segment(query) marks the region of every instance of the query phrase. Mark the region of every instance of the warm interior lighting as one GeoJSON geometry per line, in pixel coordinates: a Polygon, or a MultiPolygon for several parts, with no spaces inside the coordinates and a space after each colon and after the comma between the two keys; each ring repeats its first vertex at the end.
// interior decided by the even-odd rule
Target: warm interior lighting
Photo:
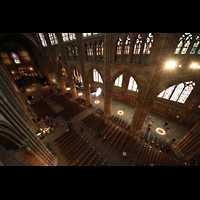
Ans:
{"type": "Polygon", "coordinates": [[[99,100],[95,100],[95,102],[97,105],[100,101],[99,100]]]}
{"type": "Polygon", "coordinates": [[[190,66],[193,68],[197,67],[196,66],[196,63],[194,63],[190,66]]]}
{"type": "Polygon", "coordinates": [[[78,92],[78,96],[82,96],[84,94],[80,92],[79,94],[78,92]]]}
{"type": "Polygon", "coordinates": [[[119,115],[123,115],[125,113],[123,111],[119,110],[118,113],[119,115]]]}
{"type": "Polygon", "coordinates": [[[169,68],[171,68],[175,67],[176,63],[172,61],[170,62],[169,62],[165,65],[169,68]]]}
{"type": "Polygon", "coordinates": [[[166,133],[164,129],[160,128],[157,128],[156,131],[158,134],[163,135],[166,133]]]}
{"type": "Polygon", "coordinates": [[[69,86],[68,88],[67,86],[66,90],[70,90],[69,86]]]}

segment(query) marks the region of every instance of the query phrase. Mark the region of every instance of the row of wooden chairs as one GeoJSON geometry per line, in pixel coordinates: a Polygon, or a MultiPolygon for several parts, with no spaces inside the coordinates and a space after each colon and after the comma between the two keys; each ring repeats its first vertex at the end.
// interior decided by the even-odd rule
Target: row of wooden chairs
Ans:
{"type": "Polygon", "coordinates": [[[147,143],[145,143],[140,153],[139,157],[137,161],[137,165],[140,166],[145,153],[146,147],[147,147],[147,143]]]}
{"type": "Polygon", "coordinates": [[[65,141],[69,139],[74,135],[72,134],[76,131],[73,129],[72,129],[67,133],[63,134],[61,138],[58,138],[60,139],[56,141],[55,144],[56,144],[58,148],[62,146],[65,142],[65,141]]]}
{"type": "Polygon", "coordinates": [[[151,136],[151,132],[149,132],[146,139],[148,141],[150,141],[151,136]]]}
{"type": "Polygon", "coordinates": [[[101,153],[97,152],[96,153],[91,159],[87,166],[91,166],[94,161],[98,156],[98,155],[101,153]]]}
{"type": "Polygon", "coordinates": [[[148,161],[149,163],[150,154],[151,156],[152,146],[149,146],[149,148],[147,152],[145,157],[144,164],[142,165],[147,166],[148,161]]]}
{"type": "Polygon", "coordinates": [[[114,145],[115,149],[117,147],[125,133],[125,130],[123,130],[119,136],[117,140],[114,145]]]}
{"type": "Polygon", "coordinates": [[[122,130],[123,129],[119,129],[119,130],[115,136],[113,138],[110,144],[113,145],[113,144],[116,140],[119,135],[121,134],[122,130]]]}
{"type": "Polygon", "coordinates": [[[137,139],[134,139],[134,140],[128,152],[126,157],[129,157],[135,146],[137,141],[137,139]]]}
{"type": "Polygon", "coordinates": [[[128,147],[133,140],[133,138],[134,137],[130,136],[129,137],[125,145],[124,144],[123,152],[127,152],[128,148],[128,147]]]}
{"type": "Polygon", "coordinates": [[[164,149],[165,147],[165,141],[167,140],[163,139],[161,142],[161,148],[164,149]]]}
{"type": "Polygon", "coordinates": [[[113,115],[109,117],[109,121],[110,120],[115,123],[125,128],[126,129],[128,129],[130,125],[131,124],[126,123],[128,122],[124,120],[123,121],[120,117],[113,115]]]}
{"type": "Polygon", "coordinates": [[[89,153],[84,159],[80,165],[80,166],[84,166],[86,163],[94,153],[96,151],[94,147],[93,148],[89,153]]]}
{"type": "Polygon", "coordinates": [[[67,161],[72,157],[72,153],[76,153],[82,145],[80,144],[83,144],[84,141],[83,136],[79,136],[81,137],[77,137],[73,142],[73,143],[72,143],[67,147],[69,147],[68,149],[70,149],[69,151],[65,152],[64,155],[66,157],[66,161],[67,161]],[[73,147],[71,148],[70,147],[70,145],[73,147]],[[74,143],[74,145],[72,144],[74,143]]]}
{"type": "Polygon", "coordinates": [[[130,135],[126,134],[125,135],[118,149],[120,151],[127,140],[129,136],[130,135]]]}
{"type": "Polygon", "coordinates": [[[115,127],[114,131],[109,135],[110,136],[106,138],[107,141],[111,141],[110,140],[120,129],[117,127],[115,127]]]}
{"type": "Polygon", "coordinates": [[[139,150],[142,143],[142,140],[139,140],[139,143],[138,143],[134,152],[132,156],[131,161],[134,161],[136,157],[136,155],[137,155],[139,150]]]}
{"type": "Polygon", "coordinates": [[[165,154],[164,165],[165,166],[169,166],[170,162],[170,156],[167,154],[165,154]]]}
{"type": "Polygon", "coordinates": [[[199,166],[200,162],[199,163],[200,159],[199,161],[199,155],[196,153],[193,157],[192,161],[193,159],[193,165],[195,166],[199,166]]]}
{"type": "Polygon", "coordinates": [[[66,157],[65,155],[66,160],[66,162],[67,160],[69,165],[73,163],[83,152],[88,146],[89,146],[88,141],[85,141],[81,143],[69,157],[70,158],[66,158],[66,157]]]}
{"type": "Polygon", "coordinates": [[[77,134],[73,134],[73,135],[69,140],[65,140],[65,142],[63,146],[62,145],[60,149],[59,147],[59,151],[61,152],[61,155],[65,153],[63,152],[66,152],[71,146],[75,144],[75,142],[77,142],[80,138],[81,136],[77,134]]]}
{"type": "Polygon", "coordinates": [[[94,166],[97,166],[100,162],[103,157],[102,155],[99,155],[95,163],[94,162],[94,166]]]}
{"type": "Polygon", "coordinates": [[[97,114],[102,115],[103,115],[103,109],[99,108],[96,112],[97,114]]]}
{"type": "Polygon", "coordinates": [[[157,162],[157,166],[161,166],[162,164],[163,159],[164,157],[164,153],[162,151],[159,155],[157,162]]]}
{"type": "Polygon", "coordinates": [[[74,165],[75,166],[77,166],[79,163],[80,165],[80,163],[85,157],[93,148],[92,147],[88,147],[90,148],[85,151],[84,152],[80,158],[78,159],[74,165]]]}
{"type": "Polygon", "coordinates": [[[154,165],[155,165],[155,162],[158,150],[156,149],[155,149],[151,158],[150,163],[154,165]]]}

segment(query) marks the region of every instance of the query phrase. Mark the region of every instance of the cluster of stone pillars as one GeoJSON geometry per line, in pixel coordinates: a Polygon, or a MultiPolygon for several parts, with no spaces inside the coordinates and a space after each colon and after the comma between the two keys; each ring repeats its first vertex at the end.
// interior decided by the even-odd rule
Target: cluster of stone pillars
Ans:
{"type": "Polygon", "coordinates": [[[31,119],[29,111],[27,106],[23,101],[20,94],[21,93],[18,89],[14,81],[6,68],[0,60],[0,143],[5,146],[6,150],[13,150],[26,160],[33,165],[40,166],[53,166],[56,160],[54,156],[36,135],[39,131],[31,119]]]}

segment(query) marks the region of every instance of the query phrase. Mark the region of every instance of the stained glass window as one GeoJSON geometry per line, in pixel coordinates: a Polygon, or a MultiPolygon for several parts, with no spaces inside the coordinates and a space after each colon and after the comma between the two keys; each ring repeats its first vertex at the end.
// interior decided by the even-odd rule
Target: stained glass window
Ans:
{"type": "Polygon", "coordinates": [[[149,33],[146,39],[146,41],[144,45],[143,54],[150,54],[151,48],[152,48],[153,38],[153,34],[151,33],[149,33]]]}
{"type": "Polygon", "coordinates": [[[128,90],[134,91],[138,92],[137,85],[137,84],[133,77],[130,77],[129,79],[128,90]]]}
{"type": "Polygon", "coordinates": [[[70,46],[68,46],[69,57],[70,56],[72,56],[72,52],[70,46]]]}
{"type": "Polygon", "coordinates": [[[115,81],[114,85],[118,87],[122,87],[123,75],[122,73],[115,81]]]}
{"type": "Polygon", "coordinates": [[[200,38],[199,34],[196,38],[196,40],[193,46],[191,52],[190,50],[190,54],[194,54],[196,50],[199,45],[200,39],[200,38]]]}
{"type": "Polygon", "coordinates": [[[64,42],[69,41],[68,33],[62,33],[62,37],[64,42]]]}
{"type": "Polygon", "coordinates": [[[97,82],[103,83],[103,81],[101,77],[101,76],[96,69],[93,69],[93,79],[96,83],[97,82]]]}
{"type": "Polygon", "coordinates": [[[181,103],[185,103],[185,102],[189,96],[193,89],[193,84],[188,84],[190,85],[186,85],[182,93],[177,102],[181,103]]]}
{"type": "Polygon", "coordinates": [[[139,33],[136,39],[136,42],[135,42],[133,54],[139,54],[140,52],[142,42],[142,38],[139,33]]]}
{"type": "Polygon", "coordinates": [[[183,35],[181,36],[177,45],[177,47],[174,53],[175,54],[179,54],[181,50],[181,54],[186,54],[188,48],[190,44],[190,40],[192,39],[192,34],[190,33],[183,33],[185,34],[181,34],[183,35]]]}
{"type": "Polygon", "coordinates": [[[11,52],[11,56],[13,59],[15,63],[16,64],[20,64],[21,63],[17,54],[13,52],[11,52]]]}
{"type": "Polygon", "coordinates": [[[97,42],[96,47],[96,55],[103,55],[103,42],[100,43],[102,44],[98,44],[97,42]]]}
{"type": "Polygon", "coordinates": [[[189,96],[193,89],[195,85],[196,84],[192,81],[188,81],[190,82],[181,83],[175,86],[175,85],[168,88],[160,93],[157,97],[163,98],[165,99],[169,99],[169,97],[171,101],[173,101],[181,103],[185,103],[185,102],[189,96]],[[174,89],[175,87],[175,91],[174,89]],[[163,95],[164,93],[164,97],[163,95]]]}
{"type": "Polygon", "coordinates": [[[48,33],[50,39],[51,45],[58,44],[58,41],[56,36],[55,33],[48,33]]]}
{"type": "Polygon", "coordinates": [[[175,87],[175,86],[176,85],[172,86],[166,89],[166,90],[163,97],[165,99],[169,99],[175,87]]]}
{"type": "Polygon", "coordinates": [[[128,35],[125,41],[124,52],[124,54],[129,54],[130,46],[131,40],[130,42],[130,38],[128,35]]]}
{"type": "Polygon", "coordinates": [[[177,100],[181,93],[184,87],[184,84],[183,83],[179,83],[181,84],[177,85],[175,91],[174,90],[173,94],[170,99],[172,101],[177,101],[177,100]]]}
{"type": "Polygon", "coordinates": [[[157,97],[158,97],[162,98],[165,91],[164,89],[157,97]]]}
{"type": "Polygon", "coordinates": [[[92,56],[93,54],[93,46],[91,45],[90,44],[87,48],[87,54],[88,56],[92,56]]]}
{"type": "Polygon", "coordinates": [[[43,33],[38,33],[43,47],[46,47],[47,45],[45,38],[43,33]]]}
{"type": "Polygon", "coordinates": [[[117,43],[117,49],[116,53],[117,55],[121,55],[121,51],[122,47],[121,44],[122,46],[122,41],[121,37],[119,37],[117,43]]]}

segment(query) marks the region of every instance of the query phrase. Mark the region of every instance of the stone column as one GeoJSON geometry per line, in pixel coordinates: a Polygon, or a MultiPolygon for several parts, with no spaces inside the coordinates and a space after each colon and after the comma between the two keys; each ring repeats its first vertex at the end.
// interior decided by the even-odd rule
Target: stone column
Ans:
{"type": "Polygon", "coordinates": [[[141,133],[142,128],[144,124],[150,109],[154,102],[154,100],[144,99],[139,99],[138,97],[136,105],[134,112],[133,118],[130,126],[130,130],[135,134],[133,135],[140,135],[141,133]]]}
{"type": "MultiPolygon", "coordinates": [[[[61,62],[64,67],[66,71],[69,84],[70,90],[69,92],[72,94],[72,98],[73,100],[77,99],[77,94],[75,84],[72,78],[72,74],[71,73],[70,68],[67,63],[67,58],[64,45],[63,46],[63,41],[61,33],[57,33],[57,37],[59,45],[59,49],[61,53],[62,58],[61,62]]],[[[66,94],[67,91],[65,91],[66,94]]],[[[66,86],[65,89],[66,90],[66,86]]]]}
{"type": "Polygon", "coordinates": [[[191,159],[195,153],[197,153],[200,149],[200,118],[195,125],[184,137],[173,149],[174,153],[180,158],[186,161],[187,160],[191,159]]]}
{"type": "Polygon", "coordinates": [[[104,36],[104,67],[105,71],[104,78],[104,115],[105,117],[109,117],[111,114],[112,97],[111,90],[111,86],[112,88],[110,81],[110,65],[111,47],[111,33],[105,33],[104,36]]]}
{"type": "Polygon", "coordinates": [[[83,60],[84,49],[82,47],[81,43],[82,37],[82,33],[76,33],[76,41],[79,58],[79,60],[81,71],[83,82],[85,97],[86,101],[86,105],[89,106],[91,103],[91,98],[89,85],[89,81],[87,79],[87,75],[85,71],[84,58],[83,60]]]}
{"type": "MultiPolygon", "coordinates": [[[[58,82],[60,86],[61,90],[63,94],[66,92],[66,87],[65,83],[62,78],[62,71],[60,63],[59,65],[58,63],[55,59],[55,53],[53,49],[58,47],[60,44],[51,45],[50,39],[49,38],[48,33],[44,33],[45,38],[47,43],[47,47],[49,51],[49,56],[50,54],[52,64],[53,66],[53,70],[57,77],[58,82]]],[[[59,40],[58,43],[60,42],[59,40]]],[[[57,34],[56,35],[57,37],[57,34]]]]}
{"type": "MultiPolygon", "coordinates": [[[[147,116],[151,107],[154,103],[157,94],[155,94],[155,89],[157,85],[160,76],[163,71],[162,72],[163,67],[168,59],[170,60],[171,59],[171,55],[174,55],[174,49],[172,43],[173,43],[173,39],[176,35],[173,33],[154,33],[153,36],[156,42],[154,43],[153,44],[150,55],[147,56],[149,56],[148,63],[151,63],[150,64],[146,66],[144,74],[145,74],[143,83],[138,83],[139,88],[139,92],[136,106],[130,127],[130,130],[135,134],[133,135],[137,135],[141,134],[141,131],[144,124],[147,116]],[[161,49],[164,51],[159,51],[161,49]]],[[[141,51],[140,54],[142,53],[141,51]]]]}

